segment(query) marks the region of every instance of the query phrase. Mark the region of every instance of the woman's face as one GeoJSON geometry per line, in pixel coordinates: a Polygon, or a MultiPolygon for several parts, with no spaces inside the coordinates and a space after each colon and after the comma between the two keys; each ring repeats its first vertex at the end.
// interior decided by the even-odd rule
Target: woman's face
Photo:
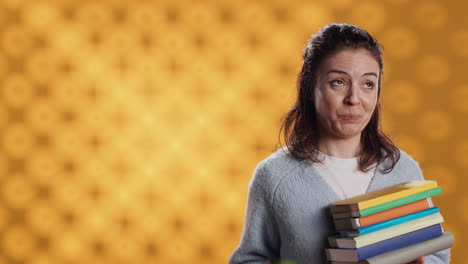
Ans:
{"type": "Polygon", "coordinates": [[[317,82],[314,92],[314,100],[320,129],[321,137],[341,138],[342,139],[347,138],[360,137],[361,133],[368,123],[372,115],[377,103],[378,87],[378,82],[380,71],[379,65],[376,59],[372,56],[370,52],[364,49],[357,49],[345,48],[332,55],[326,59],[318,71],[317,82]]]}

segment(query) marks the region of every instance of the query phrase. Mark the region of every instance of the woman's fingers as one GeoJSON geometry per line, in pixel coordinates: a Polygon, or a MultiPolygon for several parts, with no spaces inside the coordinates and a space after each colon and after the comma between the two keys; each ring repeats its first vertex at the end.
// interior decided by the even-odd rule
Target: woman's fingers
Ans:
{"type": "Polygon", "coordinates": [[[409,263],[407,264],[423,264],[425,260],[425,258],[426,257],[422,256],[420,257],[416,260],[409,263]]]}

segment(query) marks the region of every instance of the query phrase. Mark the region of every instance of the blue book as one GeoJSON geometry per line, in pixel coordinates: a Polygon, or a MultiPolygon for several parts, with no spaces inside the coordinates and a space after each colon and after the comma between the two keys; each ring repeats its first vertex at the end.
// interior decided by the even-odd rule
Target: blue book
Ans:
{"type": "Polygon", "coordinates": [[[408,222],[414,220],[434,214],[440,212],[440,209],[437,207],[432,207],[430,208],[413,213],[381,222],[371,225],[364,227],[353,229],[337,230],[340,237],[355,237],[367,234],[387,228],[408,222]]]}
{"type": "Polygon", "coordinates": [[[329,261],[359,261],[363,260],[388,252],[399,249],[435,238],[441,236],[443,233],[442,228],[440,224],[434,225],[395,237],[376,243],[356,249],[342,249],[336,248],[326,249],[326,254],[329,261]]]}

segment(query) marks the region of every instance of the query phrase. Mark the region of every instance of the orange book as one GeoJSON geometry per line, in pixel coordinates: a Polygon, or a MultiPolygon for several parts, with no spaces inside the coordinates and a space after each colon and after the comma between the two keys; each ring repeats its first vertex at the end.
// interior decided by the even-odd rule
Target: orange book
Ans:
{"type": "Polygon", "coordinates": [[[407,204],[377,213],[362,217],[356,218],[334,219],[335,228],[338,230],[345,229],[354,229],[378,223],[384,221],[402,216],[423,210],[429,208],[430,206],[428,199],[424,199],[418,201],[407,204]]]}

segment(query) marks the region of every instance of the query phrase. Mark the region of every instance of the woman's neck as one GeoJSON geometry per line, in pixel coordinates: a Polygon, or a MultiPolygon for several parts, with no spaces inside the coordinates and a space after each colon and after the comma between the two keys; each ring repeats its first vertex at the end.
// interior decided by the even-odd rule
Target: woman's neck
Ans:
{"type": "Polygon", "coordinates": [[[361,151],[360,146],[360,135],[359,137],[347,138],[348,139],[327,138],[323,138],[319,140],[319,144],[318,149],[323,153],[329,156],[339,158],[353,158],[359,156],[361,151]]]}

